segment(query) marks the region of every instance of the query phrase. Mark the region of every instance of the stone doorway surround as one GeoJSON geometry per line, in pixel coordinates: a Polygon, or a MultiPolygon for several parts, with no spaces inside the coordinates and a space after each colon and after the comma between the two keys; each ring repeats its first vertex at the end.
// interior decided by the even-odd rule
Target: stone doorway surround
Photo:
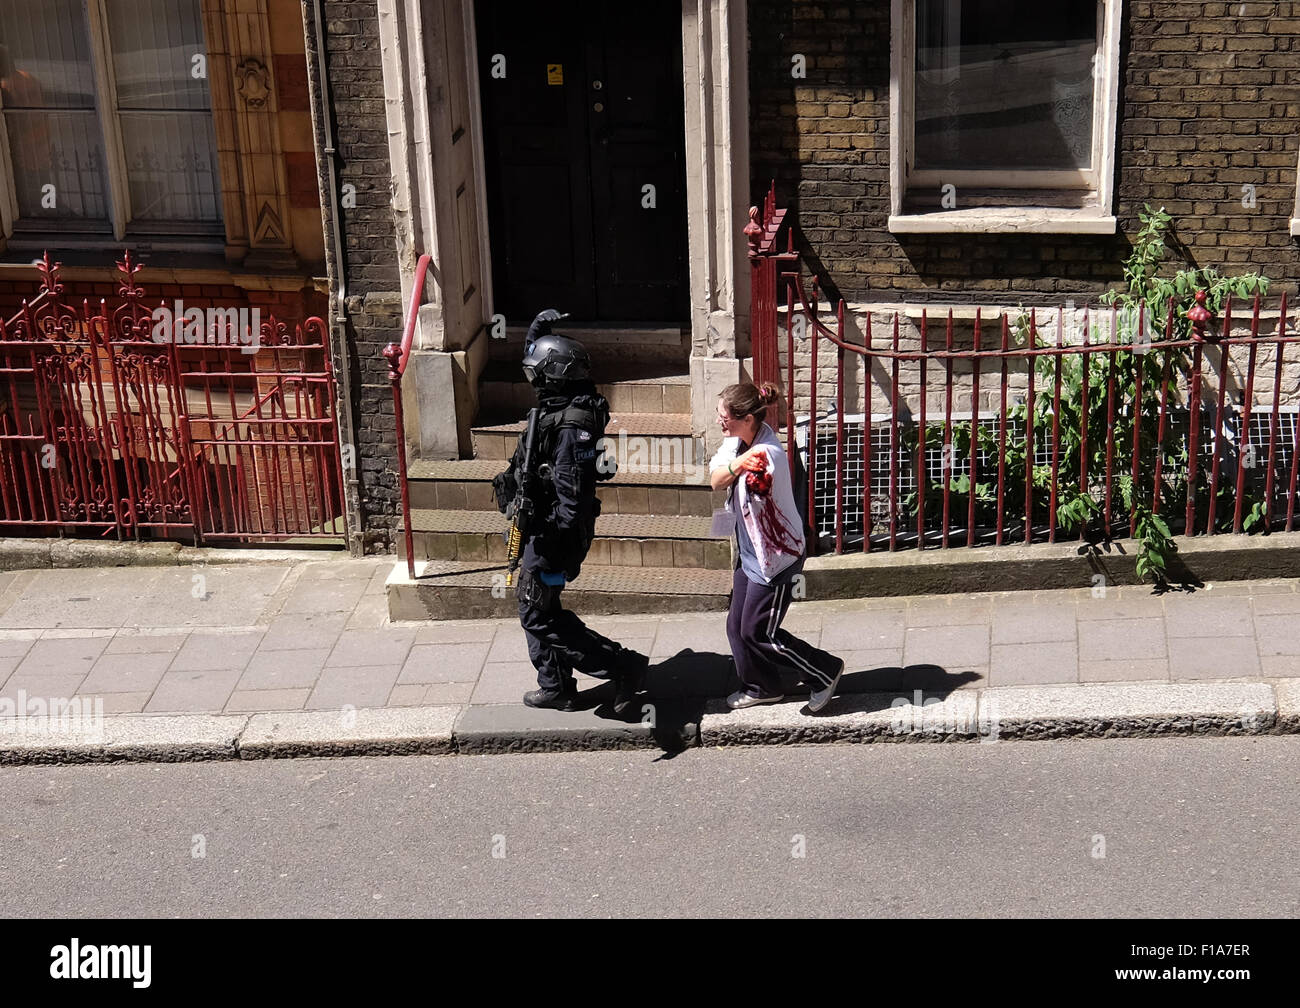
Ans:
{"type": "MultiPolygon", "coordinates": [[[[490,252],[473,4],[454,0],[377,0],[393,187],[392,204],[404,306],[410,302],[416,262],[424,252],[432,258],[408,372],[403,388],[409,450],[413,458],[453,459],[472,455],[470,427],[478,408],[478,380],[487,362],[493,307],[490,252]]],[[[720,437],[712,419],[716,395],[724,386],[740,379],[742,358],[748,354],[749,269],[743,231],[749,204],[749,159],[746,3],[742,0],[683,0],[682,15],[691,338],[690,357],[693,425],[711,451],[720,437]]],[[[509,319],[508,326],[526,325],[527,320],[509,319]]]]}

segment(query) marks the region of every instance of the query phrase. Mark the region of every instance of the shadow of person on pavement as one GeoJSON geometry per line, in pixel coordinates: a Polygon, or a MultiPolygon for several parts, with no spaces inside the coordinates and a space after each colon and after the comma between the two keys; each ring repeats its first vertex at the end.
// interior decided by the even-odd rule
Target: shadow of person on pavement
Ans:
{"type": "MultiPolygon", "coordinates": [[[[628,724],[650,724],[653,737],[668,759],[693,743],[703,714],[729,713],[724,698],[736,689],[739,681],[730,655],[686,649],[649,666],[645,691],[620,715],[612,711],[615,688],[610,682],[579,693],[579,710],[590,710],[603,719],[628,724]]],[[[951,693],[983,677],[975,671],[951,672],[935,664],[915,664],[906,666],[883,666],[846,671],[842,677],[835,699],[815,717],[853,712],[887,710],[901,705],[918,707],[946,699],[951,693]]],[[[786,684],[787,703],[806,705],[809,690],[791,674],[786,684]]]]}
{"type": "Polygon", "coordinates": [[[590,710],[603,719],[628,724],[648,724],[656,741],[669,758],[693,743],[701,717],[711,698],[722,697],[736,688],[737,679],[731,656],[685,649],[673,656],[650,664],[643,693],[621,714],[614,714],[612,707],[616,688],[612,682],[581,692],[578,698],[578,710],[590,710]]]}

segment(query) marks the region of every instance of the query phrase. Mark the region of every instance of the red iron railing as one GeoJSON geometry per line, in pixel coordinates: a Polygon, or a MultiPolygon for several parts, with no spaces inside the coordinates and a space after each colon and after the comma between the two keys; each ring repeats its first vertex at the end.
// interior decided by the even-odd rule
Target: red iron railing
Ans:
{"type": "Polygon", "coordinates": [[[810,295],[797,272],[781,275],[785,300],[786,439],[791,453],[801,441],[809,474],[809,511],[822,548],[844,551],[1053,542],[1063,535],[1095,540],[1134,535],[1139,502],[1176,533],[1191,535],[1293,528],[1296,497],[1300,395],[1291,377],[1300,360],[1299,343],[1283,297],[1272,322],[1255,296],[1247,323],[1233,323],[1234,306],[1228,298],[1217,321],[1206,308],[1204,291],[1186,313],[1170,301],[1149,319],[1145,309],[1121,313],[1119,304],[1074,310],[1072,306],[956,318],[951,309],[935,318],[928,311],[867,314],[852,328],[842,301],[832,323],[821,319],[815,281],[810,295]],[[887,323],[888,338],[874,330],[887,323]]]}
{"type": "Polygon", "coordinates": [[[409,578],[415,581],[415,568],[413,539],[401,389],[401,381],[410,356],[419,310],[424,301],[425,280],[432,261],[429,254],[420,255],[417,262],[411,298],[401,344],[388,344],[382,352],[389,366],[389,377],[393,395],[397,445],[398,476],[400,485],[404,541],[409,578]]]}
{"type": "Polygon", "coordinates": [[[145,291],[136,281],[141,268],[127,252],[119,263],[118,295],[113,302],[67,301],[57,265],[47,255],[38,266],[42,288],[12,320],[0,320],[0,529],[13,534],[94,534],[130,538],[272,540],[293,537],[342,537],[344,533],[340,462],[333,418],[333,378],[323,322],[313,317],[291,328],[273,317],[238,331],[249,316],[205,315],[204,324],[181,317],[167,322],[145,307],[145,291]]]}
{"type": "Polygon", "coordinates": [[[787,228],[787,247],[785,252],[777,251],[777,242],[787,211],[776,207],[774,180],[765,198],[761,214],[758,206],[749,209],[749,222],[743,230],[749,245],[748,253],[751,267],[751,348],[753,359],[753,377],[756,385],[765,382],[780,383],[780,370],[777,325],[778,291],[778,270],[780,264],[787,264],[798,258],[793,249],[793,228],[787,228]]]}

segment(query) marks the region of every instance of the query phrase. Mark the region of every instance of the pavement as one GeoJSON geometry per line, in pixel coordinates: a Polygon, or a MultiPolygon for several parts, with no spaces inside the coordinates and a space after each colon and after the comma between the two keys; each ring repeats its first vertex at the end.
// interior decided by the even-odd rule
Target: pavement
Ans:
{"type": "Polygon", "coordinates": [[[393,559],[303,559],[284,553],[257,564],[17,570],[0,576],[0,762],[229,759],[308,755],[450,753],[874,741],[994,741],[1004,739],[1300,732],[1300,592],[1292,579],[1218,582],[1190,594],[1128,587],[796,602],[784,626],[847,661],[839,696],[818,716],[807,711],[805,693],[771,706],[730,713],[721,699],[737,686],[721,613],[591,617],[591,626],[652,658],[647,695],[621,716],[611,713],[612,685],[580,677],[582,711],[531,711],[520,699],[536,683],[519,626],[511,620],[390,621],[384,587],[393,559]]]}

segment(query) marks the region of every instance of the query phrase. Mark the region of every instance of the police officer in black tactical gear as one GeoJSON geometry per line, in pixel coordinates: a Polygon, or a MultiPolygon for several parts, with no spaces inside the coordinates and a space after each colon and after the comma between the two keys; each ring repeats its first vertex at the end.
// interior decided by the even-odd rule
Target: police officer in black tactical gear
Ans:
{"type": "MultiPolygon", "coordinates": [[[[537,468],[543,478],[532,481],[540,498],[534,501],[534,518],[521,557],[517,594],[521,625],[526,635],[531,659],[537,671],[538,689],[524,694],[526,705],[571,711],[576,708],[575,670],[594,677],[612,679],[616,685],[613,709],[621,714],[643,685],[648,659],[589,629],[575,614],[561,606],[561,593],[566,583],[576,580],[593,539],[600,506],[595,483],[613,476],[612,460],[602,457],[601,441],[609,418],[608,403],[592,383],[589,357],[579,341],[551,332],[552,324],[565,316],[550,308],[537,316],[528,333],[523,369],[539,400],[537,468]]],[[[517,489],[515,475],[523,463],[523,437],[508,468],[494,480],[498,504],[504,514],[517,489]]]]}

